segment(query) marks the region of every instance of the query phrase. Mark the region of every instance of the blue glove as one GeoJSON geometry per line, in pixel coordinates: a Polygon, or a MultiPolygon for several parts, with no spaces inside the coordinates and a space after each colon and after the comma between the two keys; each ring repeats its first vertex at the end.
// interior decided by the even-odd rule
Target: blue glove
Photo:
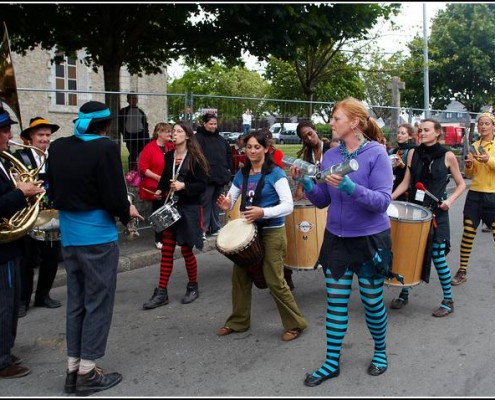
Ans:
{"type": "Polygon", "coordinates": [[[344,177],[337,187],[337,189],[338,189],[350,195],[354,192],[356,185],[346,174],[344,177]]]}
{"type": "Polygon", "coordinates": [[[314,184],[310,177],[306,175],[305,175],[301,178],[302,177],[297,177],[296,180],[297,182],[301,183],[305,192],[310,192],[313,188],[314,184]]]}

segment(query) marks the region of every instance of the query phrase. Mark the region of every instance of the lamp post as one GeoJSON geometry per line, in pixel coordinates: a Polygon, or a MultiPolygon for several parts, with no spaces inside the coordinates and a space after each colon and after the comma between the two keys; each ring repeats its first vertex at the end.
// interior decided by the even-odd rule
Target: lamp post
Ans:
{"type": "Polygon", "coordinates": [[[423,40],[424,44],[423,48],[424,60],[424,103],[425,117],[429,118],[430,114],[429,95],[429,82],[428,59],[428,29],[427,18],[426,3],[423,3],[423,40]]]}

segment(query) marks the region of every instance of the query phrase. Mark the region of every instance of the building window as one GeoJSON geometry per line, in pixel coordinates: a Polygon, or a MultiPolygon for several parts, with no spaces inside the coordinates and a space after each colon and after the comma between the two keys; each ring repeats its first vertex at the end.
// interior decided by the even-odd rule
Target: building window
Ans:
{"type": "MultiPolygon", "coordinates": [[[[56,90],[77,90],[77,58],[65,57],[65,60],[55,66],[56,90]]],[[[56,105],[60,105],[77,106],[77,93],[60,92],[56,91],[56,105]]]]}

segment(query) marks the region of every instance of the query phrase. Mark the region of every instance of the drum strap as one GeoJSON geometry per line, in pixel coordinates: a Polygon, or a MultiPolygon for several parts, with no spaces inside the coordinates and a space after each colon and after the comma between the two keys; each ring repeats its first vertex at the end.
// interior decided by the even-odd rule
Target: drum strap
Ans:
{"type": "MultiPolygon", "coordinates": [[[[265,178],[267,171],[264,164],[261,171],[261,177],[258,182],[256,186],[255,192],[252,198],[247,196],[248,180],[248,174],[243,174],[243,189],[241,194],[241,198],[240,211],[245,211],[246,207],[246,203],[249,198],[249,206],[255,206],[259,205],[261,198],[261,192],[263,188],[265,182],[265,178]]],[[[256,223],[258,230],[258,232],[261,236],[261,230],[267,221],[266,220],[262,220],[256,223]]]]}
{"type": "Polygon", "coordinates": [[[246,203],[249,198],[249,205],[254,206],[259,205],[261,197],[261,192],[264,185],[266,172],[262,169],[261,173],[261,177],[258,182],[256,186],[255,192],[252,198],[247,196],[248,180],[248,174],[243,174],[243,189],[241,194],[241,198],[240,211],[245,211],[246,207],[246,203]]]}

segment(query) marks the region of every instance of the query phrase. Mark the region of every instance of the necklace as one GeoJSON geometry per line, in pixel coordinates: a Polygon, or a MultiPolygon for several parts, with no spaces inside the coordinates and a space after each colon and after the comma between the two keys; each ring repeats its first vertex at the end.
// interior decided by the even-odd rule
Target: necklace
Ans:
{"type": "Polygon", "coordinates": [[[361,142],[357,149],[351,152],[348,151],[344,142],[340,143],[339,148],[341,154],[344,160],[344,162],[354,158],[358,155],[359,151],[369,142],[366,139],[362,142],[361,142]]]}

